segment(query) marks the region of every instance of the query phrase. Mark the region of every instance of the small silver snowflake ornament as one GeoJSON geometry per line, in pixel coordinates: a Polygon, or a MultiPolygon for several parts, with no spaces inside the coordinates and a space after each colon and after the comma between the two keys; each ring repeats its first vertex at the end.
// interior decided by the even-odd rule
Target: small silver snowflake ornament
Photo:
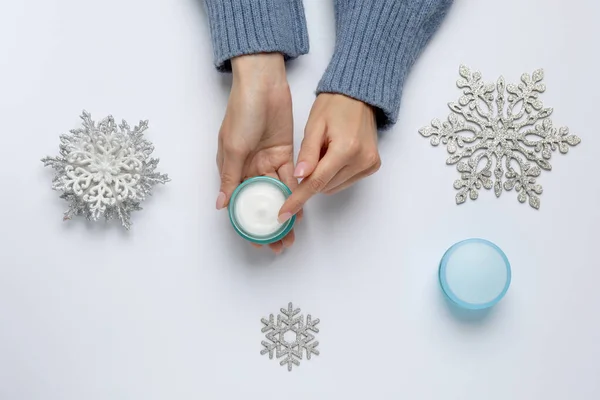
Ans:
{"type": "Polygon", "coordinates": [[[118,127],[111,115],[96,124],[88,112],[83,111],[81,118],[83,122],[82,128],[71,130],[70,134],[60,135],[60,149],[58,157],[46,157],[42,159],[43,165],[52,167],[55,171],[52,188],[63,193],[60,197],[69,202],[69,207],[64,216],[64,220],[70,220],[73,216],[84,215],[88,220],[95,221],[102,217],[109,219],[118,218],[127,230],[131,227],[130,215],[132,211],[141,210],[140,204],[151,192],[154,185],[169,182],[168,175],[154,172],[160,160],[149,157],[154,149],[153,144],[143,137],[143,133],[148,127],[148,121],[142,121],[132,130],[124,119],[118,127]]]}
{"type": "Polygon", "coordinates": [[[281,358],[280,365],[282,366],[287,364],[288,371],[292,371],[293,365],[299,366],[305,352],[307,360],[311,360],[311,354],[319,355],[319,351],[315,348],[320,344],[310,332],[318,333],[319,329],[315,326],[319,323],[319,319],[312,320],[311,314],[308,314],[305,321],[303,315],[297,316],[302,311],[298,308],[294,310],[292,302],[290,302],[287,309],[281,308],[276,320],[273,314],[270,314],[269,319],[262,318],[261,321],[264,326],[262,330],[266,337],[267,341],[262,341],[263,350],[261,350],[261,355],[269,354],[269,358],[273,359],[274,353],[277,359],[281,358]]]}
{"type": "Polygon", "coordinates": [[[543,70],[539,69],[530,74],[522,74],[520,84],[506,84],[502,75],[495,84],[483,82],[480,73],[462,65],[459,69],[460,78],[456,85],[464,91],[457,103],[448,103],[451,113],[445,122],[435,119],[428,126],[418,130],[422,136],[430,138],[431,145],[436,146],[441,143],[445,145],[450,156],[445,162],[449,165],[457,164],[457,170],[461,173],[460,178],[454,182],[454,188],[460,191],[456,194],[456,204],[464,203],[467,199],[476,200],[482,187],[486,189],[494,188],[495,195],[499,197],[503,190],[509,191],[515,189],[518,201],[522,203],[528,200],[531,207],[539,209],[542,186],[535,182],[542,169],[551,170],[550,160],[552,153],[558,149],[563,154],[567,153],[570,147],[580,143],[580,137],[570,134],[567,127],[556,128],[549,117],[553,112],[552,108],[545,108],[538,97],[546,88],[543,79],[543,70]]]}

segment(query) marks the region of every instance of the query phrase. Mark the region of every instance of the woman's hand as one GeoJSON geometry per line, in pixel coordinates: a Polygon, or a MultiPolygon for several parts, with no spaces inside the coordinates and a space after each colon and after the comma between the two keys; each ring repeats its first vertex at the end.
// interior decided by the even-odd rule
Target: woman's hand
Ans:
{"type": "Polygon", "coordinates": [[[279,221],[284,222],[300,211],[307,200],[317,193],[333,194],[345,189],[359,180],[376,172],[381,166],[377,145],[377,127],[375,113],[372,107],[362,102],[343,95],[322,93],[317,97],[311,111],[305,130],[305,134],[294,174],[295,178],[304,178],[298,187],[287,200],[280,210],[279,221]]]}
{"type": "MultiPolygon", "coordinates": [[[[287,81],[283,56],[276,53],[243,56],[232,59],[233,82],[226,113],[219,134],[217,164],[221,179],[221,185],[216,204],[216,209],[222,209],[227,206],[234,190],[245,179],[256,176],[269,176],[281,180],[293,191],[298,185],[297,179],[293,177],[293,124],[291,95],[287,81]]],[[[283,240],[269,245],[275,253],[280,253],[284,247],[290,247],[294,241],[294,233],[292,230],[283,240]]]]}

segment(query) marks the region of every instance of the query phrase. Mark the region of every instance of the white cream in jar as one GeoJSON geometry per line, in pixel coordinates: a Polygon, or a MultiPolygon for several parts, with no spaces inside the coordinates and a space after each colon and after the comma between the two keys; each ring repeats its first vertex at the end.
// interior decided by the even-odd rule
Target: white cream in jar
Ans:
{"type": "Polygon", "coordinates": [[[260,176],[245,181],[235,190],[230,201],[229,214],[232,224],[237,232],[246,239],[252,242],[262,244],[272,243],[282,239],[292,228],[295,221],[295,216],[281,225],[277,219],[280,209],[291,192],[289,188],[280,181],[269,177],[260,176]]]}

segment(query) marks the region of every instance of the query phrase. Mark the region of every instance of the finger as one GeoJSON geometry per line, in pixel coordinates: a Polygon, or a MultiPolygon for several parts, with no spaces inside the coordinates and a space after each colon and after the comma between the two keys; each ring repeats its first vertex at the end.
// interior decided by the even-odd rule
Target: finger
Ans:
{"type": "Polygon", "coordinates": [[[274,253],[277,254],[277,255],[282,253],[284,245],[283,245],[282,241],[277,241],[279,242],[276,242],[269,244],[269,246],[274,253]]]}
{"type": "MultiPolygon", "coordinates": [[[[292,177],[291,175],[291,179],[284,179],[280,173],[269,172],[269,173],[264,174],[264,176],[272,177],[273,178],[279,180],[285,184],[293,191],[298,185],[297,179],[292,177]]],[[[291,171],[292,167],[290,164],[289,171],[290,169],[291,171]]],[[[282,170],[282,166],[278,171],[278,172],[282,170]]],[[[297,217],[297,222],[299,219],[299,217],[297,217]]],[[[300,213],[301,215],[302,213],[302,209],[300,213]]],[[[285,176],[285,171],[284,174],[285,176]]]]}
{"type": "Polygon", "coordinates": [[[315,169],[321,156],[321,150],[324,144],[325,132],[326,127],[324,123],[312,124],[309,122],[306,127],[300,150],[296,167],[294,171],[293,176],[297,178],[304,178],[310,175],[315,169]]]}
{"type": "Polygon", "coordinates": [[[296,189],[298,185],[298,179],[293,176],[294,170],[293,163],[289,162],[281,166],[277,171],[277,175],[280,180],[289,187],[292,191],[296,189]]]}
{"type": "Polygon", "coordinates": [[[252,246],[258,249],[262,248],[262,245],[255,243],[251,243],[252,246]]]}
{"type": "Polygon", "coordinates": [[[217,199],[216,206],[217,209],[222,209],[227,206],[233,192],[237,186],[241,183],[243,176],[243,170],[245,158],[245,154],[241,154],[240,152],[229,152],[224,149],[223,158],[223,163],[221,171],[221,181],[220,192],[217,199]]]}
{"type": "MultiPolygon", "coordinates": [[[[298,185],[297,179],[293,177],[293,163],[284,164],[284,165],[278,169],[278,174],[266,174],[280,180],[281,181],[292,190],[295,190],[298,185]]],[[[295,240],[295,234],[293,228],[282,240],[283,248],[288,248],[292,246],[295,240]]],[[[297,221],[299,221],[300,217],[297,217],[297,221]]],[[[303,214],[301,210],[299,214],[303,214]]]]}
{"type": "Polygon", "coordinates": [[[217,167],[220,175],[222,171],[223,159],[222,142],[221,137],[219,134],[218,143],[218,147],[216,159],[217,167]]]}
{"type": "MultiPolygon", "coordinates": [[[[292,229],[282,240],[272,243],[268,245],[271,250],[276,254],[281,254],[284,248],[290,247],[295,241],[295,235],[292,229]]],[[[277,173],[273,172],[269,172],[263,175],[266,176],[283,181],[277,173]]],[[[261,248],[261,245],[254,243],[250,243],[256,248],[261,248]]]]}
{"type": "Polygon", "coordinates": [[[353,168],[349,165],[344,166],[326,186],[323,190],[324,193],[326,193],[330,190],[338,186],[339,186],[359,173],[361,172],[353,168]]]}
{"type": "Polygon", "coordinates": [[[280,210],[278,219],[280,223],[286,221],[299,211],[310,198],[323,190],[330,181],[345,164],[345,157],[338,155],[333,149],[329,149],[325,156],[319,162],[314,172],[300,183],[298,187],[286,201],[280,210]]]}
{"type": "MultiPolygon", "coordinates": [[[[291,246],[295,240],[295,236],[293,230],[292,230],[281,240],[277,242],[269,244],[270,249],[276,254],[280,254],[285,248],[291,246]],[[287,239],[290,237],[291,235],[291,239],[287,239]]],[[[263,175],[279,180],[280,180],[288,185],[283,179],[280,175],[274,172],[269,172],[263,175]]],[[[297,181],[296,184],[297,186],[297,181]]]]}
{"type": "Polygon", "coordinates": [[[367,170],[355,175],[341,184],[326,191],[324,193],[328,195],[335,194],[340,192],[348,188],[353,185],[360,180],[366,178],[374,173],[378,170],[378,166],[373,166],[367,170]]]}
{"type": "MultiPolygon", "coordinates": [[[[293,163],[292,162],[282,165],[278,170],[278,174],[282,182],[288,186],[291,191],[294,192],[298,186],[298,180],[294,176],[294,170],[293,163]]],[[[303,210],[300,210],[297,214],[297,223],[301,220],[303,216],[303,210]]]]}
{"type": "Polygon", "coordinates": [[[275,172],[268,172],[261,176],[265,176],[270,177],[275,179],[280,180],[280,179],[279,175],[275,172]]]}

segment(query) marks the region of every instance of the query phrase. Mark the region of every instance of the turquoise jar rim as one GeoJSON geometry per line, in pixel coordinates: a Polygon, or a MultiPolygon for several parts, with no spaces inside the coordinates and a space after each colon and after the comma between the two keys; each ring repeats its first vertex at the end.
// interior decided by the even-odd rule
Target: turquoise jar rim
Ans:
{"type": "Polygon", "coordinates": [[[471,238],[456,243],[447,250],[441,260],[439,268],[439,279],[442,290],[448,299],[460,307],[471,310],[480,310],[492,307],[498,303],[505,295],[510,287],[512,276],[510,263],[506,255],[497,245],[485,239],[477,238],[471,238]],[[503,289],[495,298],[488,302],[484,303],[470,303],[460,299],[450,288],[446,278],[446,270],[448,261],[453,253],[460,247],[473,243],[483,243],[493,248],[501,257],[503,259],[507,275],[505,284],[503,289]]]}
{"type": "Polygon", "coordinates": [[[271,236],[265,237],[256,237],[249,234],[242,229],[237,222],[234,215],[235,209],[235,201],[237,196],[243,188],[253,183],[262,181],[264,182],[268,182],[279,188],[284,193],[286,198],[290,196],[292,193],[288,186],[279,180],[266,176],[258,176],[246,180],[239,185],[234,191],[229,202],[228,211],[230,221],[236,232],[242,237],[250,242],[263,245],[276,242],[282,239],[290,232],[294,225],[297,216],[293,215],[282,227],[271,236]]]}

